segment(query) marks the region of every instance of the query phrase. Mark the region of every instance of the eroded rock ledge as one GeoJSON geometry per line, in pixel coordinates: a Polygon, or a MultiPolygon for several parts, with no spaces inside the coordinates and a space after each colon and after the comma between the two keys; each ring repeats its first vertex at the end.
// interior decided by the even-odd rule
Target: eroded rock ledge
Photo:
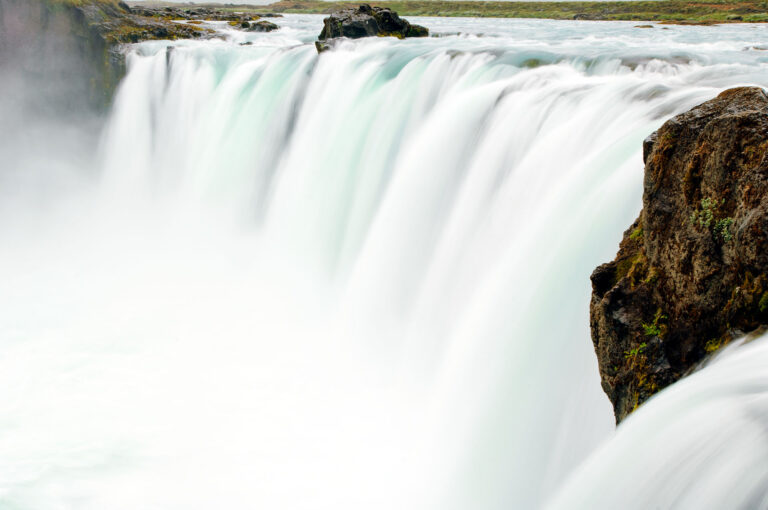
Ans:
{"type": "Polygon", "coordinates": [[[617,423],[659,390],[691,372],[704,358],[737,336],[768,323],[768,97],[762,89],[750,87],[727,90],[714,99],[668,121],[643,143],[645,166],[643,209],[635,222],[625,233],[615,260],[598,267],[591,276],[593,291],[590,310],[592,336],[599,363],[602,386],[613,404],[617,423]]]}

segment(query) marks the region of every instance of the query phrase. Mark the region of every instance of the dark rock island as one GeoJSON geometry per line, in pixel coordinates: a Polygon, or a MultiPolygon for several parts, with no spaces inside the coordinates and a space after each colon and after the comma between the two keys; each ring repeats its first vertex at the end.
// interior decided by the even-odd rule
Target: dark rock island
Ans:
{"type": "Polygon", "coordinates": [[[399,17],[397,13],[388,8],[372,7],[367,4],[363,4],[356,8],[344,9],[332,14],[323,20],[324,26],[318,37],[317,48],[319,52],[326,50],[329,46],[324,41],[336,38],[345,37],[353,39],[374,36],[385,37],[390,36],[402,39],[409,37],[425,37],[429,35],[428,29],[422,26],[409,23],[408,21],[399,17]]]}
{"type": "Polygon", "coordinates": [[[645,166],[643,209],[634,224],[626,231],[615,260],[598,267],[591,276],[593,289],[590,311],[592,336],[599,363],[602,385],[613,404],[617,423],[659,390],[693,371],[702,360],[736,337],[768,323],[768,97],[761,88],[735,88],[668,121],[645,141],[643,151],[645,166]]]}

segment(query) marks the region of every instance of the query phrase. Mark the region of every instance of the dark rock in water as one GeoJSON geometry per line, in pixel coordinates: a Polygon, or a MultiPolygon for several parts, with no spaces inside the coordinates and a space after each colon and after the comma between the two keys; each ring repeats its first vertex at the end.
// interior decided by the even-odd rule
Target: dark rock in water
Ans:
{"type": "Polygon", "coordinates": [[[250,24],[249,31],[262,32],[270,32],[278,29],[280,27],[273,23],[266,21],[259,21],[250,24]]]}
{"type": "Polygon", "coordinates": [[[258,15],[262,18],[276,18],[283,17],[283,15],[278,13],[262,13],[258,15]]]}
{"type": "Polygon", "coordinates": [[[344,41],[344,39],[329,39],[322,41],[315,41],[315,45],[318,53],[322,53],[328,51],[332,49],[340,42],[344,41]]]}
{"type": "Polygon", "coordinates": [[[429,37],[429,30],[425,27],[418,25],[414,24],[410,24],[408,32],[406,33],[406,37],[429,37]]]}
{"type": "Polygon", "coordinates": [[[417,25],[412,25],[406,20],[402,19],[394,12],[387,8],[375,7],[362,3],[358,8],[345,9],[332,14],[323,20],[324,26],[318,38],[321,41],[339,37],[358,38],[374,36],[393,36],[399,38],[428,36],[429,32],[427,28],[417,25]]]}
{"type": "Polygon", "coordinates": [[[602,386],[613,404],[617,423],[659,390],[688,374],[705,358],[738,335],[768,324],[768,95],[760,88],[747,87],[728,90],[713,99],[668,121],[642,145],[645,164],[643,208],[637,221],[626,231],[615,260],[598,267],[591,276],[593,291],[590,310],[592,336],[599,363],[602,386]]]}

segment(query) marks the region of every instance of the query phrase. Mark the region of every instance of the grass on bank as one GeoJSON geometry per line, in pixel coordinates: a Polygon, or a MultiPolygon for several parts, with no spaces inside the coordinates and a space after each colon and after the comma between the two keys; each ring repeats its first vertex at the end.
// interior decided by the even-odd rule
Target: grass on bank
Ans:
{"type": "MultiPolygon", "coordinates": [[[[737,22],[768,22],[768,0],[711,0],[696,2],[674,0],[595,2],[507,2],[420,0],[369,1],[371,5],[386,6],[404,16],[485,17],[514,18],[530,18],[571,20],[576,19],[599,20],[652,21],[688,24],[707,24],[737,22]]],[[[281,0],[273,4],[262,6],[227,4],[198,4],[222,9],[261,13],[269,12],[284,13],[310,13],[325,14],[350,6],[357,6],[360,2],[330,2],[314,0],[281,0]]],[[[186,4],[166,4],[180,6],[186,4]]]]}

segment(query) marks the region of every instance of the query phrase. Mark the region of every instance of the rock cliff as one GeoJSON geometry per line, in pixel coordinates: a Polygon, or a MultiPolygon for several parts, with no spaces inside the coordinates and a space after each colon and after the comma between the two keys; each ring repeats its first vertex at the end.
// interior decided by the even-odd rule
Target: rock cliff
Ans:
{"type": "Polygon", "coordinates": [[[3,86],[11,86],[8,81],[14,81],[13,90],[20,92],[33,91],[41,109],[76,110],[89,106],[102,106],[107,102],[122,73],[122,59],[110,51],[110,43],[91,25],[92,21],[103,21],[125,12],[118,2],[102,2],[85,5],[78,5],[52,0],[0,0],[0,66],[4,80],[3,86]]]}
{"type": "Polygon", "coordinates": [[[591,276],[593,288],[590,312],[592,337],[598,358],[603,389],[613,404],[617,423],[657,391],[693,371],[702,360],[740,334],[768,324],[768,124],[768,97],[761,88],[731,88],[709,101],[669,120],[643,143],[645,165],[643,208],[639,217],[625,233],[614,261],[599,266],[591,276]]]}
{"type": "Polygon", "coordinates": [[[124,73],[124,57],[117,49],[121,44],[157,39],[201,38],[213,35],[211,30],[198,25],[204,19],[226,20],[238,24],[253,18],[209,9],[132,9],[126,4],[117,0],[0,0],[0,70],[6,82],[15,81],[14,90],[23,92],[32,90],[35,104],[41,108],[74,111],[90,107],[102,108],[109,102],[115,87],[124,73]],[[184,19],[187,23],[176,23],[175,19],[184,19]]]}

